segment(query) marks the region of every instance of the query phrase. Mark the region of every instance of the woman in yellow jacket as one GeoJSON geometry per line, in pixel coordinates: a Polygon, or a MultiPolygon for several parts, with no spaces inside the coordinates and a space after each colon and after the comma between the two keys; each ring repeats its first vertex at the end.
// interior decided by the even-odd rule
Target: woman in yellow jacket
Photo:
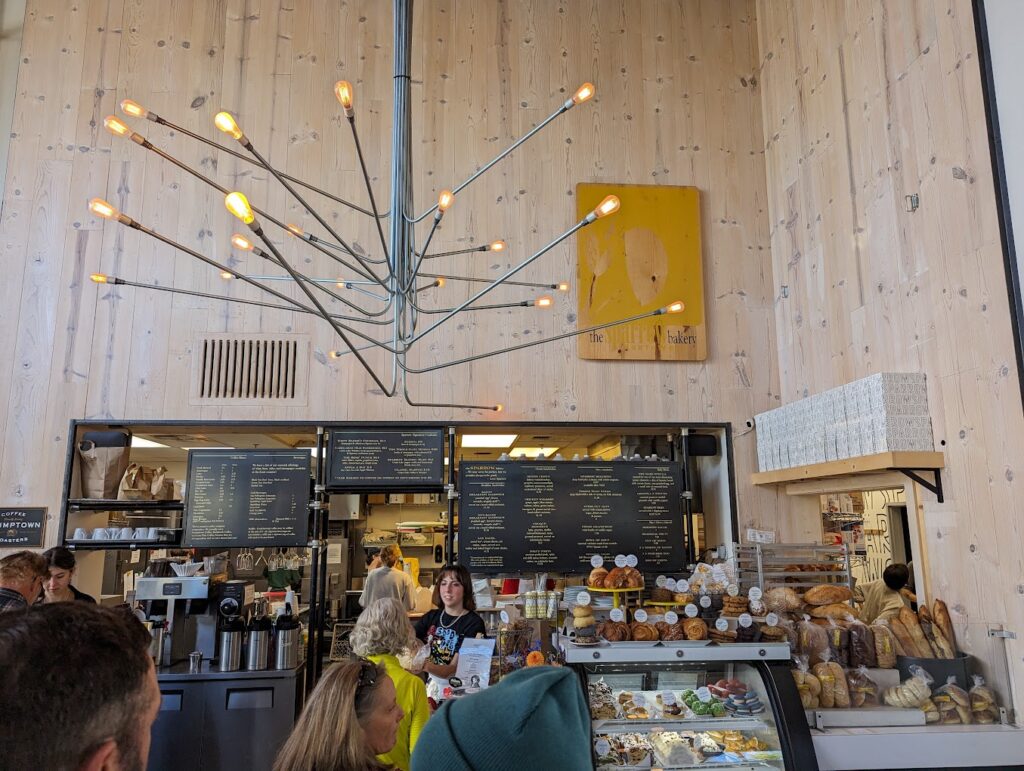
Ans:
{"type": "Polygon", "coordinates": [[[410,771],[412,752],[420,733],[430,714],[425,685],[420,678],[403,669],[397,657],[408,652],[419,645],[403,605],[392,597],[374,601],[361,614],[350,636],[350,642],[355,653],[383,666],[394,683],[397,702],[405,714],[398,728],[397,740],[391,751],[378,757],[381,761],[404,771],[410,771]]]}

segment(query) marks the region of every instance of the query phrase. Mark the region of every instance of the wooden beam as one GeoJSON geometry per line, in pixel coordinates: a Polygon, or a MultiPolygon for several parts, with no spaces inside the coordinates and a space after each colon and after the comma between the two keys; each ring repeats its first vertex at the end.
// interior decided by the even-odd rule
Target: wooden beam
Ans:
{"type": "Polygon", "coordinates": [[[751,474],[751,484],[760,485],[777,484],[783,482],[798,481],[907,468],[912,469],[940,469],[944,467],[944,458],[941,452],[888,452],[860,457],[751,474]]]}

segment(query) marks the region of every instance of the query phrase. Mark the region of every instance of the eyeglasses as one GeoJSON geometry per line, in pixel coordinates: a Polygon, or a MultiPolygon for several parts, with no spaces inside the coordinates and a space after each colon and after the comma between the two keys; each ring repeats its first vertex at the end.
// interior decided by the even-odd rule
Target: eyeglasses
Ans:
{"type": "Polygon", "coordinates": [[[358,659],[360,662],[360,669],[355,696],[357,700],[365,693],[366,689],[372,689],[377,682],[378,670],[377,666],[371,661],[367,659],[358,659]]]}

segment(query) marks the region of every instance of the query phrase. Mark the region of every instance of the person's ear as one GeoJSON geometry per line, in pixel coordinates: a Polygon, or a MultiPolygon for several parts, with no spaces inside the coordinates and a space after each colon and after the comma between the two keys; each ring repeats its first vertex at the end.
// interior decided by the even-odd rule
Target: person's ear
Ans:
{"type": "Polygon", "coordinates": [[[112,738],[107,740],[97,748],[85,762],[80,766],[79,771],[116,771],[119,767],[119,755],[116,743],[112,738]]]}

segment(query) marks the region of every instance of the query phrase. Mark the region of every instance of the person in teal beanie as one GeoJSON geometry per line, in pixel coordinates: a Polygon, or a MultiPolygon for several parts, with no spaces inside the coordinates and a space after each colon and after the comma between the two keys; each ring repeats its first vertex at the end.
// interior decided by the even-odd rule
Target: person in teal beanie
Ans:
{"type": "Polygon", "coordinates": [[[428,721],[419,738],[412,757],[412,771],[501,771],[505,769],[558,769],[562,771],[591,771],[590,715],[578,678],[572,670],[563,667],[542,666],[522,669],[505,677],[495,686],[475,694],[446,701],[428,721]]]}

